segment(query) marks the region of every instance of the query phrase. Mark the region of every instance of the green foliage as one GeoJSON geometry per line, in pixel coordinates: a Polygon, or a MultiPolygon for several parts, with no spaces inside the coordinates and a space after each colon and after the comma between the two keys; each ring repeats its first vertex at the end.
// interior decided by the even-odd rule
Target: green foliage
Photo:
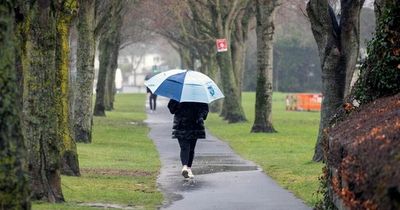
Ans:
{"type": "Polygon", "coordinates": [[[330,174],[326,165],[322,168],[323,174],[318,178],[319,182],[319,187],[317,192],[322,196],[322,199],[315,204],[315,210],[335,210],[337,209],[332,202],[331,199],[329,192],[328,185],[329,187],[329,180],[331,180],[330,174]]]}
{"type": "Polygon", "coordinates": [[[233,149],[245,158],[253,161],[260,165],[266,173],[276,180],[281,186],[290,190],[297,196],[306,201],[307,205],[313,205],[321,198],[316,194],[318,187],[318,177],[320,176],[322,164],[311,161],[314,151],[315,142],[318,130],[320,113],[316,112],[293,112],[285,111],[285,95],[281,93],[274,93],[273,100],[273,108],[272,115],[274,127],[279,132],[270,134],[262,133],[250,133],[251,128],[254,120],[254,111],[255,93],[243,93],[243,97],[242,104],[249,121],[244,123],[229,124],[225,122],[215,114],[211,114],[206,122],[208,129],[216,136],[228,142],[233,149]]]}
{"type": "MultiPolygon", "coordinates": [[[[273,87],[275,91],[288,92],[321,92],[321,73],[318,52],[315,46],[309,45],[303,45],[299,39],[293,37],[290,39],[280,39],[274,43],[274,50],[273,87]]],[[[243,89],[247,91],[255,91],[256,87],[256,70],[257,72],[256,60],[257,56],[255,51],[248,50],[246,58],[246,65],[245,74],[247,76],[243,78],[243,89]]]]}
{"type": "Polygon", "coordinates": [[[147,135],[149,130],[143,122],[146,117],[144,109],[145,94],[117,94],[116,99],[115,110],[107,113],[107,117],[94,117],[93,140],[91,144],[77,144],[82,177],[62,177],[63,192],[66,200],[66,204],[35,204],[33,209],[92,209],[92,208],[79,206],[79,203],[93,203],[116,204],[123,206],[132,206],[147,209],[154,209],[161,204],[163,198],[161,193],[157,190],[156,181],[160,166],[159,156],[152,142],[148,139],[147,135]]]}
{"type": "Polygon", "coordinates": [[[355,94],[357,99],[363,104],[381,97],[395,94],[400,92],[400,49],[399,45],[400,41],[400,31],[398,26],[400,25],[400,4],[396,3],[394,5],[388,6],[379,19],[379,24],[376,31],[376,35],[373,40],[368,43],[368,58],[363,64],[360,70],[360,78],[356,85],[355,94]]]}

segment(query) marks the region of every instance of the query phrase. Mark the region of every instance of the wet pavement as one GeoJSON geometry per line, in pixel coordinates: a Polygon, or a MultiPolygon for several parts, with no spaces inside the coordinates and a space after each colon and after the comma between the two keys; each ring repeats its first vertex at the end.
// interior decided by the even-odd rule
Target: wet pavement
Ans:
{"type": "Polygon", "coordinates": [[[159,152],[162,165],[161,172],[157,181],[160,189],[163,192],[165,200],[161,209],[181,210],[241,210],[246,209],[259,210],[310,210],[311,208],[307,206],[290,192],[280,187],[269,177],[258,168],[253,162],[245,160],[233,152],[232,150],[226,143],[219,140],[207,132],[207,138],[198,140],[195,157],[192,168],[195,178],[193,179],[185,179],[180,175],[181,167],[179,156],[179,145],[176,139],[171,139],[172,123],[173,115],[170,114],[167,108],[168,99],[159,97],[157,103],[157,111],[150,112],[147,104],[148,117],[145,122],[151,129],[149,136],[154,142],[159,152]]]}

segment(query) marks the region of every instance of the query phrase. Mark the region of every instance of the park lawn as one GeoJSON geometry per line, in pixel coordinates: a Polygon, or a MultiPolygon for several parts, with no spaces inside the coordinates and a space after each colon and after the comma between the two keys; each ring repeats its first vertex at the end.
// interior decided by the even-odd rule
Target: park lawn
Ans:
{"type": "Polygon", "coordinates": [[[320,199],[316,192],[319,185],[318,178],[321,173],[322,164],[311,161],[313,155],[319,123],[320,112],[294,112],[285,110],[285,94],[281,93],[274,93],[273,98],[273,111],[272,116],[273,126],[279,132],[270,134],[266,133],[250,133],[254,120],[255,93],[244,92],[242,103],[248,122],[242,123],[229,124],[221,119],[217,114],[211,114],[207,120],[206,125],[210,132],[217,137],[225,141],[239,154],[243,157],[253,161],[260,166],[265,172],[278,182],[278,184],[294,193],[298,197],[305,201],[308,205],[312,206],[320,199]]]}
{"type": "Polygon", "coordinates": [[[95,209],[79,205],[85,203],[117,204],[123,207],[131,206],[140,209],[155,209],[161,205],[163,198],[162,194],[158,190],[156,184],[156,180],[160,167],[160,162],[158,153],[153,143],[148,137],[149,130],[143,122],[146,118],[145,107],[145,94],[118,94],[116,97],[115,110],[111,112],[106,112],[107,117],[94,117],[93,140],[92,144],[77,144],[78,149],[79,161],[82,177],[74,177],[62,176],[62,189],[66,202],[61,204],[33,203],[33,209],[95,209]]]}

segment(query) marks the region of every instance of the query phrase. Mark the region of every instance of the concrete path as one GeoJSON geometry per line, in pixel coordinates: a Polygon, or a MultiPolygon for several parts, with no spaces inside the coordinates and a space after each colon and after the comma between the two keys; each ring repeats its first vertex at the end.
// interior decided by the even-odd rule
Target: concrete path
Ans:
{"type": "Polygon", "coordinates": [[[165,201],[161,209],[182,210],[243,210],[247,209],[256,210],[310,210],[311,208],[305,205],[301,200],[296,198],[293,194],[281,188],[270,177],[266,175],[253,163],[243,159],[234,153],[228,145],[207,133],[207,138],[198,140],[195,157],[192,169],[196,179],[190,180],[186,180],[180,175],[181,167],[179,156],[179,146],[176,139],[171,139],[172,123],[173,115],[170,114],[167,108],[168,99],[159,97],[157,103],[157,111],[153,112],[149,112],[148,103],[146,104],[148,115],[146,122],[151,129],[149,136],[155,143],[160,154],[162,165],[161,172],[158,179],[158,184],[165,197],[165,201]]]}

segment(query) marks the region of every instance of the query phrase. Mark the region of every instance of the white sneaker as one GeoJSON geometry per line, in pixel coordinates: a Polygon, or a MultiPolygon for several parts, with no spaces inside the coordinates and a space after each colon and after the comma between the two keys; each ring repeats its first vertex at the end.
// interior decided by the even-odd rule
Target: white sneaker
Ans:
{"type": "Polygon", "coordinates": [[[187,169],[188,173],[188,177],[192,179],[194,178],[194,176],[191,169],[189,168],[187,169]]]}
{"type": "Polygon", "coordinates": [[[187,166],[185,164],[182,169],[181,173],[184,178],[189,178],[188,172],[189,174],[187,166]]]}

